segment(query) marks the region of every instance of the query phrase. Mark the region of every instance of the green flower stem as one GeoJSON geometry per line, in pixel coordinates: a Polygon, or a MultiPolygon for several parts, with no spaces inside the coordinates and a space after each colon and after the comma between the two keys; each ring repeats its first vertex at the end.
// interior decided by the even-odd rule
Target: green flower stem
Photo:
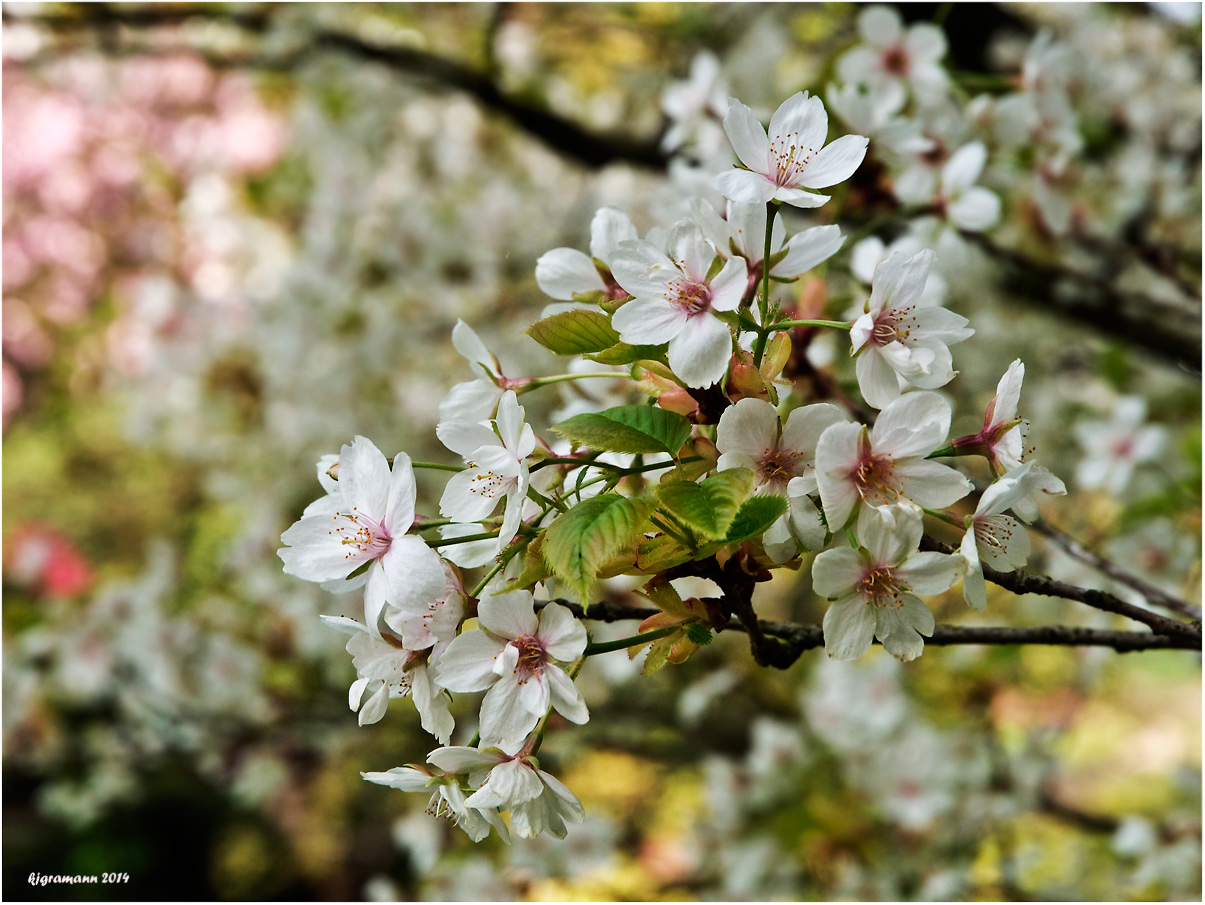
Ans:
{"type": "Polygon", "coordinates": [[[964,455],[968,453],[957,450],[953,445],[947,445],[927,455],[926,459],[964,455]]]}
{"type": "Polygon", "coordinates": [[[584,653],[585,657],[626,649],[633,646],[653,641],[667,636],[682,629],[684,625],[676,625],[650,631],[626,638],[608,642],[603,642],[588,645],[584,653]]]}
{"type": "MultiPolygon", "coordinates": [[[[465,466],[458,466],[436,463],[414,461],[411,463],[414,468],[418,468],[454,472],[460,472],[465,470],[465,466]]],[[[392,466],[392,459],[390,463],[392,466]]]]}
{"type": "Polygon", "coordinates": [[[497,538],[499,531],[495,531],[438,540],[430,540],[426,543],[432,547],[440,547],[497,538]]]}
{"type": "MultiPolygon", "coordinates": [[[[632,468],[625,468],[619,478],[666,468],[676,467],[681,464],[698,461],[703,457],[697,456],[687,456],[678,461],[652,463],[632,468]]],[[[613,479],[608,476],[600,476],[582,483],[574,492],[594,484],[613,479]]]]}
{"type": "MultiPolygon", "coordinates": [[[[764,250],[762,262],[763,275],[763,290],[759,305],[760,321],[764,326],[769,318],[770,269],[772,269],[770,263],[773,226],[779,203],[776,199],[766,202],[766,225],[764,241],[764,250]]],[[[754,366],[760,368],[767,343],[768,331],[762,326],[757,329],[758,336],[754,343],[754,366]]]]}
{"type": "Polygon", "coordinates": [[[569,457],[552,457],[554,458],[543,459],[530,467],[530,471],[535,471],[553,465],[571,465],[604,468],[621,471],[627,471],[625,467],[611,463],[598,461],[594,459],[584,459],[569,457]]]}
{"type": "Polygon", "coordinates": [[[521,393],[545,386],[558,383],[582,379],[605,378],[617,379],[626,377],[624,372],[611,371],[604,372],[568,373],[533,379],[516,392],[521,393]]]}
{"type": "MultiPolygon", "coordinates": [[[[491,580],[503,570],[510,561],[531,542],[528,538],[519,543],[511,545],[502,552],[499,560],[480,581],[469,596],[473,598],[479,598],[481,593],[491,580]]],[[[548,513],[546,508],[539,518],[541,518],[548,513]]]]}
{"type": "Polygon", "coordinates": [[[768,331],[777,331],[790,329],[796,327],[824,327],[848,331],[852,328],[852,323],[840,321],[817,319],[805,319],[801,320],[793,320],[779,321],[764,328],[768,331]]]}

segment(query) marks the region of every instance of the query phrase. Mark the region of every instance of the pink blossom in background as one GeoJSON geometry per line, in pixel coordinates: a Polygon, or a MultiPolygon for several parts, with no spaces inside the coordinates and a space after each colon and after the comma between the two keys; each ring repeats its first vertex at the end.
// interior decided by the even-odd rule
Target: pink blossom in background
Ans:
{"type": "Polygon", "coordinates": [[[9,579],[38,593],[52,597],[74,597],[88,590],[94,579],[94,570],[70,540],[49,526],[28,523],[17,529],[14,537],[7,543],[6,572],[9,579]]]}

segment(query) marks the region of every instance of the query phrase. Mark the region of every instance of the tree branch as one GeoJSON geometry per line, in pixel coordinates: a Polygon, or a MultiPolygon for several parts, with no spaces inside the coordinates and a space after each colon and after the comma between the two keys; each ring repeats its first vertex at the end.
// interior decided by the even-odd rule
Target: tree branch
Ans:
{"type": "Polygon", "coordinates": [[[1179,599],[1152,585],[1085,547],[1072,537],[1044,520],[1040,520],[1030,525],[1033,529],[1051,540],[1072,557],[1098,570],[1103,574],[1143,595],[1151,604],[1200,620],[1203,616],[1200,608],[1179,599]]]}
{"type": "MultiPolygon", "coordinates": [[[[428,80],[440,86],[465,92],[485,107],[508,117],[520,128],[544,142],[549,147],[591,168],[621,162],[659,170],[668,167],[669,156],[660,148],[660,136],[641,138],[594,131],[549,111],[504,94],[492,78],[459,62],[409,47],[371,43],[355,35],[321,27],[312,33],[313,46],[383,65],[402,73],[428,80]]],[[[94,31],[121,26],[133,28],[159,28],[181,25],[191,21],[214,21],[232,25],[252,35],[263,36],[271,29],[272,17],[266,14],[228,12],[193,6],[114,7],[104,4],[78,6],[77,14],[51,13],[15,17],[5,9],[3,20],[37,23],[57,32],[94,31]]],[[[294,68],[305,60],[302,54],[279,56],[235,55],[232,64],[278,70],[294,68]]],[[[222,66],[221,57],[185,44],[179,50],[201,54],[214,65],[222,66]]],[[[163,47],[153,51],[162,55],[163,47]]]]}
{"type": "MultiPolygon", "coordinates": [[[[1201,650],[1201,640],[1187,635],[1166,635],[1135,631],[1114,631],[1055,625],[1018,628],[998,626],[960,626],[944,624],[937,626],[926,644],[942,646],[978,644],[989,645],[1009,645],[1034,644],[1056,646],[1094,646],[1109,647],[1119,652],[1164,649],[1201,650]]],[[[764,636],[780,639],[779,651],[767,658],[767,665],[786,669],[808,650],[823,647],[823,628],[819,625],[759,621],[758,625],[764,636]]],[[[608,622],[645,619],[660,612],[655,608],[629,606],[608,601],[595,602],[586,609],[579,604],[562,599],[537,602],[537,609],[554,602],[566,607],[579,618],[608,622]]],[[[746,628],[738,619],[732,619],[722,630],[747,633],[746,628]]]]}
{"type": "MultiPolygon", "coordinates": [[[[1003,572],[984,565],[983,572],[986,579],[1019,595],[1034,594],[1071,600],[1143,623],[1159,634],[1195,639],[1196,646],[1200,647],[1201,635],[1200,624],[1192,625],[1165,617],[1128,603],[1104,591],[1076,586],[1047,577],[1021,571],[1003,572]]],[[[951,554],[955,552],[955,548],[925,535],[919,549],[951,554]]]]}

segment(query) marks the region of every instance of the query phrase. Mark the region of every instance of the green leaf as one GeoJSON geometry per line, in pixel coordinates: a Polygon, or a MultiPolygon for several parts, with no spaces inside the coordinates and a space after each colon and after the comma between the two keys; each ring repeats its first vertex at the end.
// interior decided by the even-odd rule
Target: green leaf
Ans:
{"type": "Polygon", "coordinates": [[[615,556],[637,537],[644,527],[651,507],[644,500],[627,498],[616,494],[603,494],[580,503],[559,517],[547,530],[544,537],[543,555],[553,572],[577,591],[583,602],[587,602],[591,589],[600,568],[615,556]]]}
{"type": "Polygon", "coordinates": [[[576,445],[598,450],[635,454],[665,452],[675,456],[690,436],[691,424],[684,416],[656,407],[637,405],[615,407],[599,413],[586,413],[575,416],[550,428],[576,445]]]}
{"type": "Polygon", "coordinates": [[[638,547],[636,567],[645,574],[656,574],[690,561],[694,557],[694,553],[674,538],[666,535],[661,535],[644,542],[638,547]]]}
{"type": "Polygon", "coordinates": [[[584,355],[584,357],[601,364],[612,365],[630,364],[640,360],[651,359],[656,360],[663,356],[667,348],[667,344],[655,345],[635,345],[619,342],[609,348],[596,352],[584,355]]]}
{"type": "Polygon", "coordinates": [[[619,341],[619,335],[610,325],[608,316],[601,311],[581,309],[576,309],[552,315],[537,322],[527,329],[527,334],[549,350],[559,355],[569,355],[598,352],[611,348],[619,341]]]}
{"type": "Polygon", "coordinates": [[[706,540],[714,540],[725,536],[746,497],[751,493],[756,483],[756,477],[752,470],[745,468],[724,470],[698,484],[686,481],[659,484],[655,491],[662,508],[706,540]]]}
{"type": "Polygon", "coordinates": [[[697,623],[690,623],[685,626],[685,633],[688,639],[693,643],[699,646],[704,646],[710,644],[713,639],[712,631],[705,626],[697,623]]]}
{"type": "Polygon", "coordinates": [[[787,499],[776,495],[764,494],[751,497],[745,501],[729,527],[724,543],[736,543],[758,537],[787,511],[788,503],[787,499]]]}

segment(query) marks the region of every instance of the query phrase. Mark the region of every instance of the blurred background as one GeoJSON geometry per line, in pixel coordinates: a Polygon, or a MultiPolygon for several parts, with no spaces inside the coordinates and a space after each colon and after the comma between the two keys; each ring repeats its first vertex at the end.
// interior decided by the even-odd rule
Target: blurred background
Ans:
{"type": "MultiPolygon", "coordinates": [[[[278,536],[320,492],[313,463],[359,434],[418,459],[453,461],[433,433],[443,393],[472,374],[449,340],[458,317],[475,327],[511,377],[563,368],[522,332],[549,302],[534,282],[535,259],[555,246],[587,248],[591,215],[607,203],[628,211],[640,230],[671,225],[732,157],[719,123],[729,94],[767,117],[790,93],[807,88],[827,99],[835,135],[882,126],[881,112],[833,106],[840,57],[859,43],[858,6],[845,4],[8,4],[4,4],[3,287],[3,895],[16,899],[668,899],[1199,899],[1201,894],[1201,656],[1056,647],[933,647],[905,666],[876,650],[857,663],[832,663],[813,650],[787,671],[757,669],[743,638],[722,636],[686,663],[644,678],[622,652],[593,659],[580,681],[593,719],[555,732],[540,759],[583,800],[588,818],[566,838],[479,844],[423,813],[425,799],[365,783],[358,774],[423,760],[430,746],[408,701],[362,730],[345,702],[354,673],[342,637],[317,619],[357,607],[281,572],[278,536]],[[122,886],[29,886],[28,875],[128,873],[122,886]]],[[[978,335],[955,349],[955,435],[977,431],[1000,374],[1019,356],[1027,368],[1021,408],[1041,460],[1071,492],[1047,508],[1046,520],[1140,581],[1200,606],[1201,5],[1168,4],[903,4],[903,21],[938,23],[949,40],[942,102],[911,101],[931,167],[971,138],[990,152],[980,183],[1002,199],[1002,219],[984,234],[936,236],[947,305],[970,318],[978,335]]],[[[837,218],[851,238],[827,271],[830,312],[866,299],[851,252],[856,238],[895,239],[906,225],[890,187],[902,164],[878,142],[843,198],[790,227],[837,218]]],[[[931,602],[940,623],[1132,627],[1130,623],[1066,601],[992,593],[986,615],[968,610],[957,589],[931,602]]],[[[1029,569],[1145,602],[1074,550],[1036,535],[1029,569]]],[[[818,623],[825,605],[784,579],[757,600],[767,617],[818,623]]],[[[553,388],[523,399],[538,433],[571,398],[553,388]]],[[[813,342],[812,364],[854,386],[842,345],[813,342]]],[[[420,512],[435,513],[443,480],[420,474],[420,512]]]]}

